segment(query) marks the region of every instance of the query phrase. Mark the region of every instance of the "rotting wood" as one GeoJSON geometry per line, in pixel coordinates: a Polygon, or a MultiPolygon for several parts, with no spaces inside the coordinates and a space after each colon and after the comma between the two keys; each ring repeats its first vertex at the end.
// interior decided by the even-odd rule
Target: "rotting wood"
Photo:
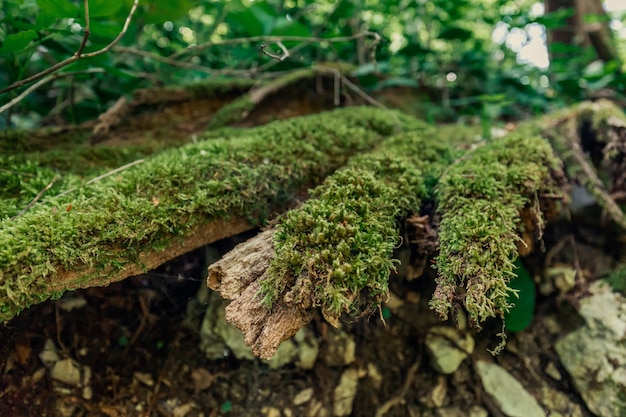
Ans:
{"type": "Polygon", "coordinates": [[[209,266],[207,283],[212,290],[219,291],[222,298],[233,301],[226,307],[226,320],[234,324],[242,333],[246,344],[252,348],[253,354],[264,359],[270,359],[282,341],[287,339],[312,320],[314,312],[312,306],[306,308],[299,304],[288,303],[281,299],[271,310],[263,305],[259,296],[260,284],[266,277],[266,273],[274,254],[273,240],[275,229],[269,229],[240,244],[218,261],[209,266]]]}
{"type": "Polygon", "coordinates": [[[93,268],[66,270],[60,267],[56,276],[52,277],[48,283],[48,290],[52,293],[90,287],[94,286],[94,281],[86,280],[86,277],[98,275],[106,278],[97,281],[97,286],[105,286],[128,277],[140,274],[157,267],[179,256],[222,239],[234,236],[253,229],[257,227],[241,216],[227,220],[220,220],[197,227],[179,239],[175,239],[165,250],[160,251],[151,249],[141,253],[138,258],[137,262],[130,263],[119,269],[108,268],[104,270],[97,270],[93,268]]]}

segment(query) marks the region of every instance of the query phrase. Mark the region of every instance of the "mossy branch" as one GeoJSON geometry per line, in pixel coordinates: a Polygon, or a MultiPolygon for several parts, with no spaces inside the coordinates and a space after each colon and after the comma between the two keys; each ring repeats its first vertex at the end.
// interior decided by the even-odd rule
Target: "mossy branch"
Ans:
{"type": "MultiPolygon", "coordinates": [[[[538,136],[531,137],[518,133],[513,133],[478,148],[447,170],[438,187],[439,210],[442,214],[439,232],[440,252],[436,260],[438,274],[436,291],[431,302],[431,307],[437,311],[442,318],[446,318],[450,309],[462,305],[466,308],[473,323],[478,326],[489,317],[501,317],[510,307],[507,300],[510,292],[508,283],[513,274],[513,262],[517,256],[522,224],[520,215],[523,210],[536,206],[535,201],[542,192],[557,195],[561,192],[554,178],[560,177],[560,161],[554,155],[550,144],[538,136]]],[[[539,231],[543,226],[542,212],[534,210],[534,225],[539,231]]]]}
{"type": "Polygon", "coordinates": [[[105,284],[158,265],[179,254],[214,240],[214,236],[201,237],[202,230],[213,230],[211,225],[236,225],[231,233],[238,233],[267,217],[270,210],[279,208],[304,188],[317,183],[329,173],[345,163],[350,155],[369,149],[386,135],[415,123],[410,117],[369,108],[352,108],[274,123],[248,131],[234,139],[212,139],[166,151],[146,159],[144,163],[81,189],[80,193],[44,200],[15,221],[7,219],[0,221],[0,321],[6,321],[29,305],[60,295],[63,291],[105,284]],[[177,245],[182,248],[170,253],[169,248],[177,245]],[[184,244],[192,235],[196,237],[189,245],[184,244]]]}

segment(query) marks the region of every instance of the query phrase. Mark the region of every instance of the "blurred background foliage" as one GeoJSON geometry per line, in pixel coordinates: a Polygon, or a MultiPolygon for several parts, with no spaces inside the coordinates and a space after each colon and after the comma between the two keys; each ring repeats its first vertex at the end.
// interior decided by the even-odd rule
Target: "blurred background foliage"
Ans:
{"type": "MultiPolygon", "coordinates": [[[[618,54],[611,59],[601,59],[591,46],[546,41],[546,32],[565,27],[576,11],[562,5],[547,13],[544,3],[533,0],[338,0],[240,0],[224,1],[202,0],[142,0],[123,39],[103,55],[76,61],[58,72],[75,72],[97,67],[105,71],[59,78],[28,95],[22,102],[0,115],[0,128],[78,123],[95,118],[119,98],[138,88],[163,85],[180,85],[215,77],[271,77],[320,62],[346,62],[355,65],[352,75],[367,92],[393,87],[412,89],[421,93],[425,100],[416,113],[432,121],[449,121],[470,116],[483,121],[518,119],[607,91],[619,97],[624,91],[623,59],[626,53],[626,12],[617,10],[619,1],[604,1],[608,14],[584,15],[587,24],[596,21],[611,28],[611,37],[618,54]],[[284,41],[292,53],[289,58],[279,63],[261,52],[262,36],[320,37],[320,42],[284,41]],[[372,39],[364,38],[343,42],[323,42],[327,39],[355,35],[365,31],[378,32],[383,38],[372,57],[372,39]],[[547,42],[552,59],[548,60],[547,42]]],[[[0,90],[72,56],[82,43],[86,21],[83,0],[5,0],[0,3],[0,90]]],[[[90,35],[84,52],[102,49],[119,34],[134,0],[89,0],[90,35]]],[[[28,85],[0,94],[0,106],[20,94],[28,85]]],[[[281,53],[275,42],[265,42],[275,54],[281,53]]]]}

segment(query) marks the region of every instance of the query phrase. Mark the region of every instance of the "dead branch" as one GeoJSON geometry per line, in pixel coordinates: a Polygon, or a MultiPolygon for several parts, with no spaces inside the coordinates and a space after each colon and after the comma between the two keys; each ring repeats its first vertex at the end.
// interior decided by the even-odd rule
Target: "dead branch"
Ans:
{"type": "Polygon", "coordinates": [[[0,114],[11,108],[17,104],[21,101],[32,92],[34,91],[43,85],[61,78],[74,76],[83,74],[87,74],[102,73],[106,71],[101,68],[91,68],[86,70],[53,74],[38,81],[27,88],[23,92],[7,103],[0,107],[0,114]]]}
{"type": "Polygon", "coordinates": [[[320,43],[324,42],[333,43],[338,43],[347,42],[363,38],[372,38],[376,44],[383,38],[376,32],[364,31],[353,35],[333,38],[310,37],[290,36],[256,36],[252,37],[227,39],[216,42],[210,41],[187,48],[177,52],[169,56],[170,59],[175,59],[183,55],[190,53],[197,53],[212,46],[229,45],[260,42],[272,43],[285,42],[299,42],[305,44],[320,43]]]}
{"type": "Polygon", "coordinates": [[[281,342],[292,336],[301,328],[312,320],[314,312],[311,306],[293,305],[281,300],[270,310],[262,304],[258,295],[260,288],[260,282],[264,280],[266,271],[274,255],[273,238],[275,229],[270,229],[239,245],[217,262],[209,266],[209,273],[207,283],[210,288],[219,292],[224,299],[233,300],[226,308],[226,320],[234,324],[242,333],[246,344],[252,347],[253,353],[260,358],[268,359],[273,356],[281,342]]]}

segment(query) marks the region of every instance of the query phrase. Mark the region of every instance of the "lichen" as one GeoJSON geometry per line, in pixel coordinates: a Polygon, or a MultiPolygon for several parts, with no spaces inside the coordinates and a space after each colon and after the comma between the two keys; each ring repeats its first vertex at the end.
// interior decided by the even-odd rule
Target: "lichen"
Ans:
{"type": "MultiPolygon", "coordinates": [[[[514,261],[518,255],[516,242],[520,241],[520,212],[535,199],[539,192],[560,193],[552,182],[551,171],[559,170],[559,162],[548,143],[538,136],[529,137],[519,133],[513,133],[479,147],[459,160],[446,171],[438,185],[439,209],[442,217],[439,230],[440,252],[436,259],[438,274],[436,291],[430,304],[442,318],[446,318],[450,309],[464,305],[472,322],[478,326],[489,317],[502,317],[509,308],[507,297],[511,290],[507,284],[514,275],[514,261]]],[[[542,225],[541,212],[536,212],[538,226],[542,225]]]]}
{"type": "Polygon", "coordinates": [[[345,312],[353,315],[367,314],[385,298],[388,292],[388,280],[398,261],[392,258],[393,251],[400,241],[398,220],[410,213],[419,211],[421,200],[429,194],[427,184],[434,185],[438,174],[449,161],[450,151],[444,141],[435,139],[435,129],[422,125],[409,133],[397,135],[383,143],[379,149],[351,159],[348,165],[326,179],[324,183],[311,192],[311,198],[301,207],[286,214],[275,236],[275,256],[272,260],[267,274],[268,278],[260,284],[264,304],[270,307],[280,298],[319,307],[328,321],[336,325],[340,315],[345,312]]]}
{"type": "Polygon", "coordinates": [[[106,279],[113,269],[136,262],[141,251],[163,247],[197,226],[230,216],[246,216],[253,221],[261,222],[271,207],[289,199],[304,188],[318,183],[328,174],[345,163],[350,155],[367,150],[380,141],[383,136],[413,126],[414,119],[398,113],[369,108],[352,108],[272,123],[257,129],[252,129],[234,139],[214,139],[167,150],[148,158],[145,162],[61,197],[52,198],[34,206],[22,216],[14,220],[0,219],[0,320],[4,322],[27,306],[59,294],[47,283],[62,271],[78,272],[79,280],[94,286],[106,279]]]}

